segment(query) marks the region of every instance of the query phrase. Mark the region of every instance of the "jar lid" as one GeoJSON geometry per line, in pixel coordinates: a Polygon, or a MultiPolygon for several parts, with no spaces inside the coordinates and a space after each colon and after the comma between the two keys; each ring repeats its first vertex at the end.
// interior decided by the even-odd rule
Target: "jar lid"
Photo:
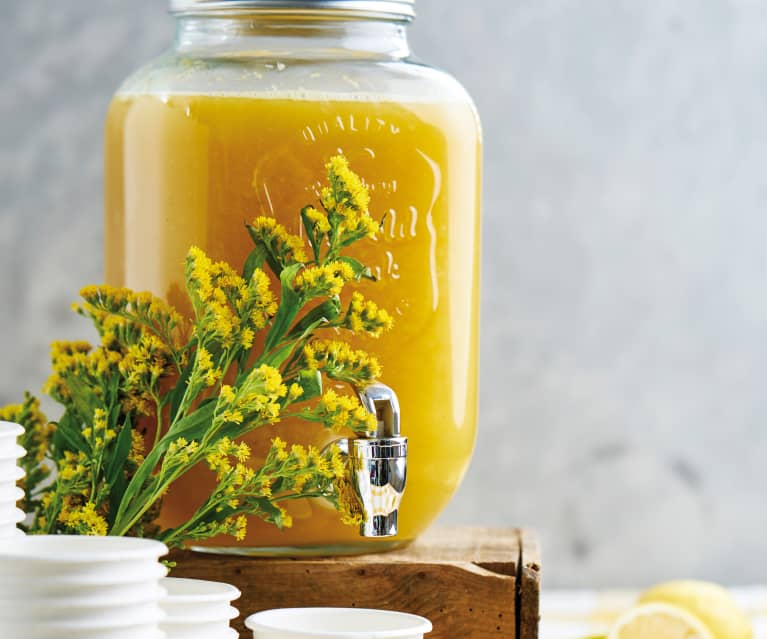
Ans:
{"type": "Polygon", "coordinates": [[[234,11],[255,9],[277,13],[290,12],[330,12],[338,14],[362,14],[367,16],[396,17],[409,20],[415,17],[414,0],[170,0],[171,11],[181,13],[197,13],[218,10],[229,10],[234,11]]]}

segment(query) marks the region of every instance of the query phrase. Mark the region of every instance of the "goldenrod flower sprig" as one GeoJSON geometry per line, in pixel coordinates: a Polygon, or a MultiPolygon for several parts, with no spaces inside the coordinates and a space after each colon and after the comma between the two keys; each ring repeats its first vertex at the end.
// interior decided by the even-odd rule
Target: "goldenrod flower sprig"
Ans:
{"type": "Polygon", "coordinates": [[[25,472],[25,476],[21,483],[24,493],[24,500],[21,505],[26,512],[33,512],[40,504],[40,498],[42,491],[41,485],[51,474],[52,463],[46,460],[47,452],[52,444],[55,428],[41,411],[39,400],[26,393],[22,403],[0,408],[0,421],[8,421],[25,425],[25,432],[19,443],[27,452],[25,457],[18,461],[25,472]]]}
{"type": "Polygon", "coordinates": [[[342,249],[366,237],[373,237],[381,225],[373,219],[369,213],[370,196],[361,178],[352,171],[346,158],[342,156],[331,157],[328,167],[329,186],[322,189],[320,199],[323,212],[311,206],[303,208],[302,216],[316,261],[320,261],[324,244],[327,251],[325,259],[330,261],[338,258],[342,249]]]}
{"type": "Polygon", "coordinates": [[[361,404],[355,392],[378,379],[383,371],[375,355],[351,347],[343,338],[346,333],[378,337],[393,326],[390,313],[351,288],[363,278],[372,279],[369,268],[343,251],[358,241],[374,236],[380,226],[369,213],[370,198],[361,178],[353,173],[345,157],[337,156],[327,162],[328,185],[318,195],[318,202],[301,210],[305,241],[270,217],[258,216],[246,227],[255,245],[240,271],[193,246],[186,257],[185,284],[192,316],[184,319],[172,306],[150,294],[107,286],[87,286],[74,310],[93,321],[99,342],[54,342],[51,351],[53,372],[44,390],[65,409],[56,423],[50,425],[33,397],[0,412],[0,417],[22,423],[27,428],[26,509],[35,515],[29,532],[155,536],[174,547],[224,534],[243,540],[251,517],[285,528],[293,524],[285,504],[294,499],[323,498],[334,504],[342,521],[355,526],[363,516],[351,486],[343,454],[334,447],[320,450],[275,438],[261,463],[255,463],[246,439],[253,430],[295,417],[342,434],[374,430],[377,420],[361,404]],[[201,497],[197,510],[185,523],[163,531],[157,523],[164,497],[179,479],[196,467],[207,467],[215,477],[215,489],[201,497]],[[332,329],[332,340],[320,333],[332,329]]]}
{"type": "Polygon", "coordinates": [[[252,454],[247,444],[234,442],[226,436],[217,443],[214,450],[206,456],[206,463],[217,476],[217,487],[192,518],[183,524],[162,534],[161,540],[173,546],[179,538],[197,540],[226,532],[241,540],[246,536],[248,517],[256,517],[282,528],[292,527],[292,519],[281,503],[294,499],[324,498],[336,503],[343,517],[354,517],[345,502],[339,502],[338,483],[344,481],[348,474],[345,462],[338,448],[331,447],[324,451],[295,444],[289,447],[281,438],[275,438],[263,465],[255,469],[246,464],[252,454]]]}

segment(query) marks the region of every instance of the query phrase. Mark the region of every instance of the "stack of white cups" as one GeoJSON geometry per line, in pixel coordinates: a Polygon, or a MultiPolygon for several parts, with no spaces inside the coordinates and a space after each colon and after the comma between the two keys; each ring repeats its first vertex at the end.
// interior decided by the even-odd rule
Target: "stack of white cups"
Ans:
{"type": "Polygon", "coordinates": [[[235,639],[239,636],[236,630],[230,627],[230,621],[240,615],[238,610],[230,605],[232,601],[240,597],[240,591],[233,586],[224,583],[191,579],[167,578],[161,581],[167,595],[161,603],[166,616],[161,625],[168,639],[235,639]]]}
{"type": "Polygon", "coordinates": [[[17,442],[18,437],[24,433],[24,429],[20,425],[9,422],[0,421],[0,539],[22,535],[22,531],[18,528],[18,524],[25,519],[25,513],[15,505],[23,496],[23,491],[17,487],[17,482],[24,477],[24,473],[18,464],[18,460],[25,456],[26,452],[17,442]]]}
{"type": "Polygon", "coordinates": [[[6,639],[165,639],[159,624],[164,616],[160,603],[166,594],[160,584],[167,571],[158,559],[168,551],[164,545],[156,541],[133,538],[40,535],[4,540],[0,545],[0,637],[6,639]]]}

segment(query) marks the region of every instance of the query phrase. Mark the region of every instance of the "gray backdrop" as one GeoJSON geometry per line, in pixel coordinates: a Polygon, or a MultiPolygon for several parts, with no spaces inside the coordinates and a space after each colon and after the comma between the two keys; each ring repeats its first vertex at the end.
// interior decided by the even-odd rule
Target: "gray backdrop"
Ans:
{"type": "MultiPolygon", "coordinates": [[[[487,132],[481,433],[472,471],[444,520],[495,525],[522,524],[538,527],[543,538],[548,586],[642,584],[670,576],[701,576],[733,583],[763,582],[767,559],[765,384],[767,369],[765,250],[767,179],[767,3],[757,0],[418,0],[420,19],[413,28],[414,48],[421,57],[453,72],[475,96],[487,132]]],[[[0,403],[45,378],[48,336],[86,335],[86,327],[67,310],[78,287],[101,276],[101,124],[110,95],[124,76],[168,45],[173,27],[161,0],[0,0],[0,346],[0,403]]]]}

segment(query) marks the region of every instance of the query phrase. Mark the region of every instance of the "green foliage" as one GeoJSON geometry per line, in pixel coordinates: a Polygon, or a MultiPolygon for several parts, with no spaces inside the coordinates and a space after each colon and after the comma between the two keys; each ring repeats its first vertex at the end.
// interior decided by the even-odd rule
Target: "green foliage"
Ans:
{"type": "Polygon", "coordinates": [[[294,416],[332,429],[364,432],[376,421],[353,395],[323,389],[323,376],[346,382],[352,390],[366,385],[381,371],[375,358],[342,342],[317,339],[319,332],[328,329],[376,334],[392,325],[388,314],[355,292],[345,314],[341,299],[348,286],[373,275],[363,263],[341,253],[346,247],[375,234],[378,227],[367,211],[369,195],[344,158],[336,157],[328,163],[329,186],[322,191],[320,209],[309,206],[300,211],[309,247],[272,218],[259,217],[245,228],[255,245],[238,273],[226,262],[215,262],[199,248],[191,247],[186,261],[185,282],[193,315],[186,319],[166,303],[150,294],[106,286],[83,288],[77,312],[94,323],[99,343],[55,342],[52,348],[52,374],[44,390],[64,407],[58,422],[49,424],[32,398],[1,413],[26,426],[27,462],[26,507],[34,516],[31,532],[154,536],[174,546],[227,533],[243,540],[248,518],[256,517],[282,528],[292,525],[283,503],[291,499],[322,497],[333,501],[346,523],[359,523],[359,509],[348,489],[347,469],[339,450],[319,451],[274,439],[266,460],[260,467],[249,466],[248,433],[294,416]],[[216,476],[216,487],[187,522],[163,531],[156,523],[164,495],[181,477],[202,464],[216,476]],[[42,483],[53,467],[57,472],[49,486],[42,483]],[[273,280],[280,282],[277,295],[272,289],[273,280]]]}

